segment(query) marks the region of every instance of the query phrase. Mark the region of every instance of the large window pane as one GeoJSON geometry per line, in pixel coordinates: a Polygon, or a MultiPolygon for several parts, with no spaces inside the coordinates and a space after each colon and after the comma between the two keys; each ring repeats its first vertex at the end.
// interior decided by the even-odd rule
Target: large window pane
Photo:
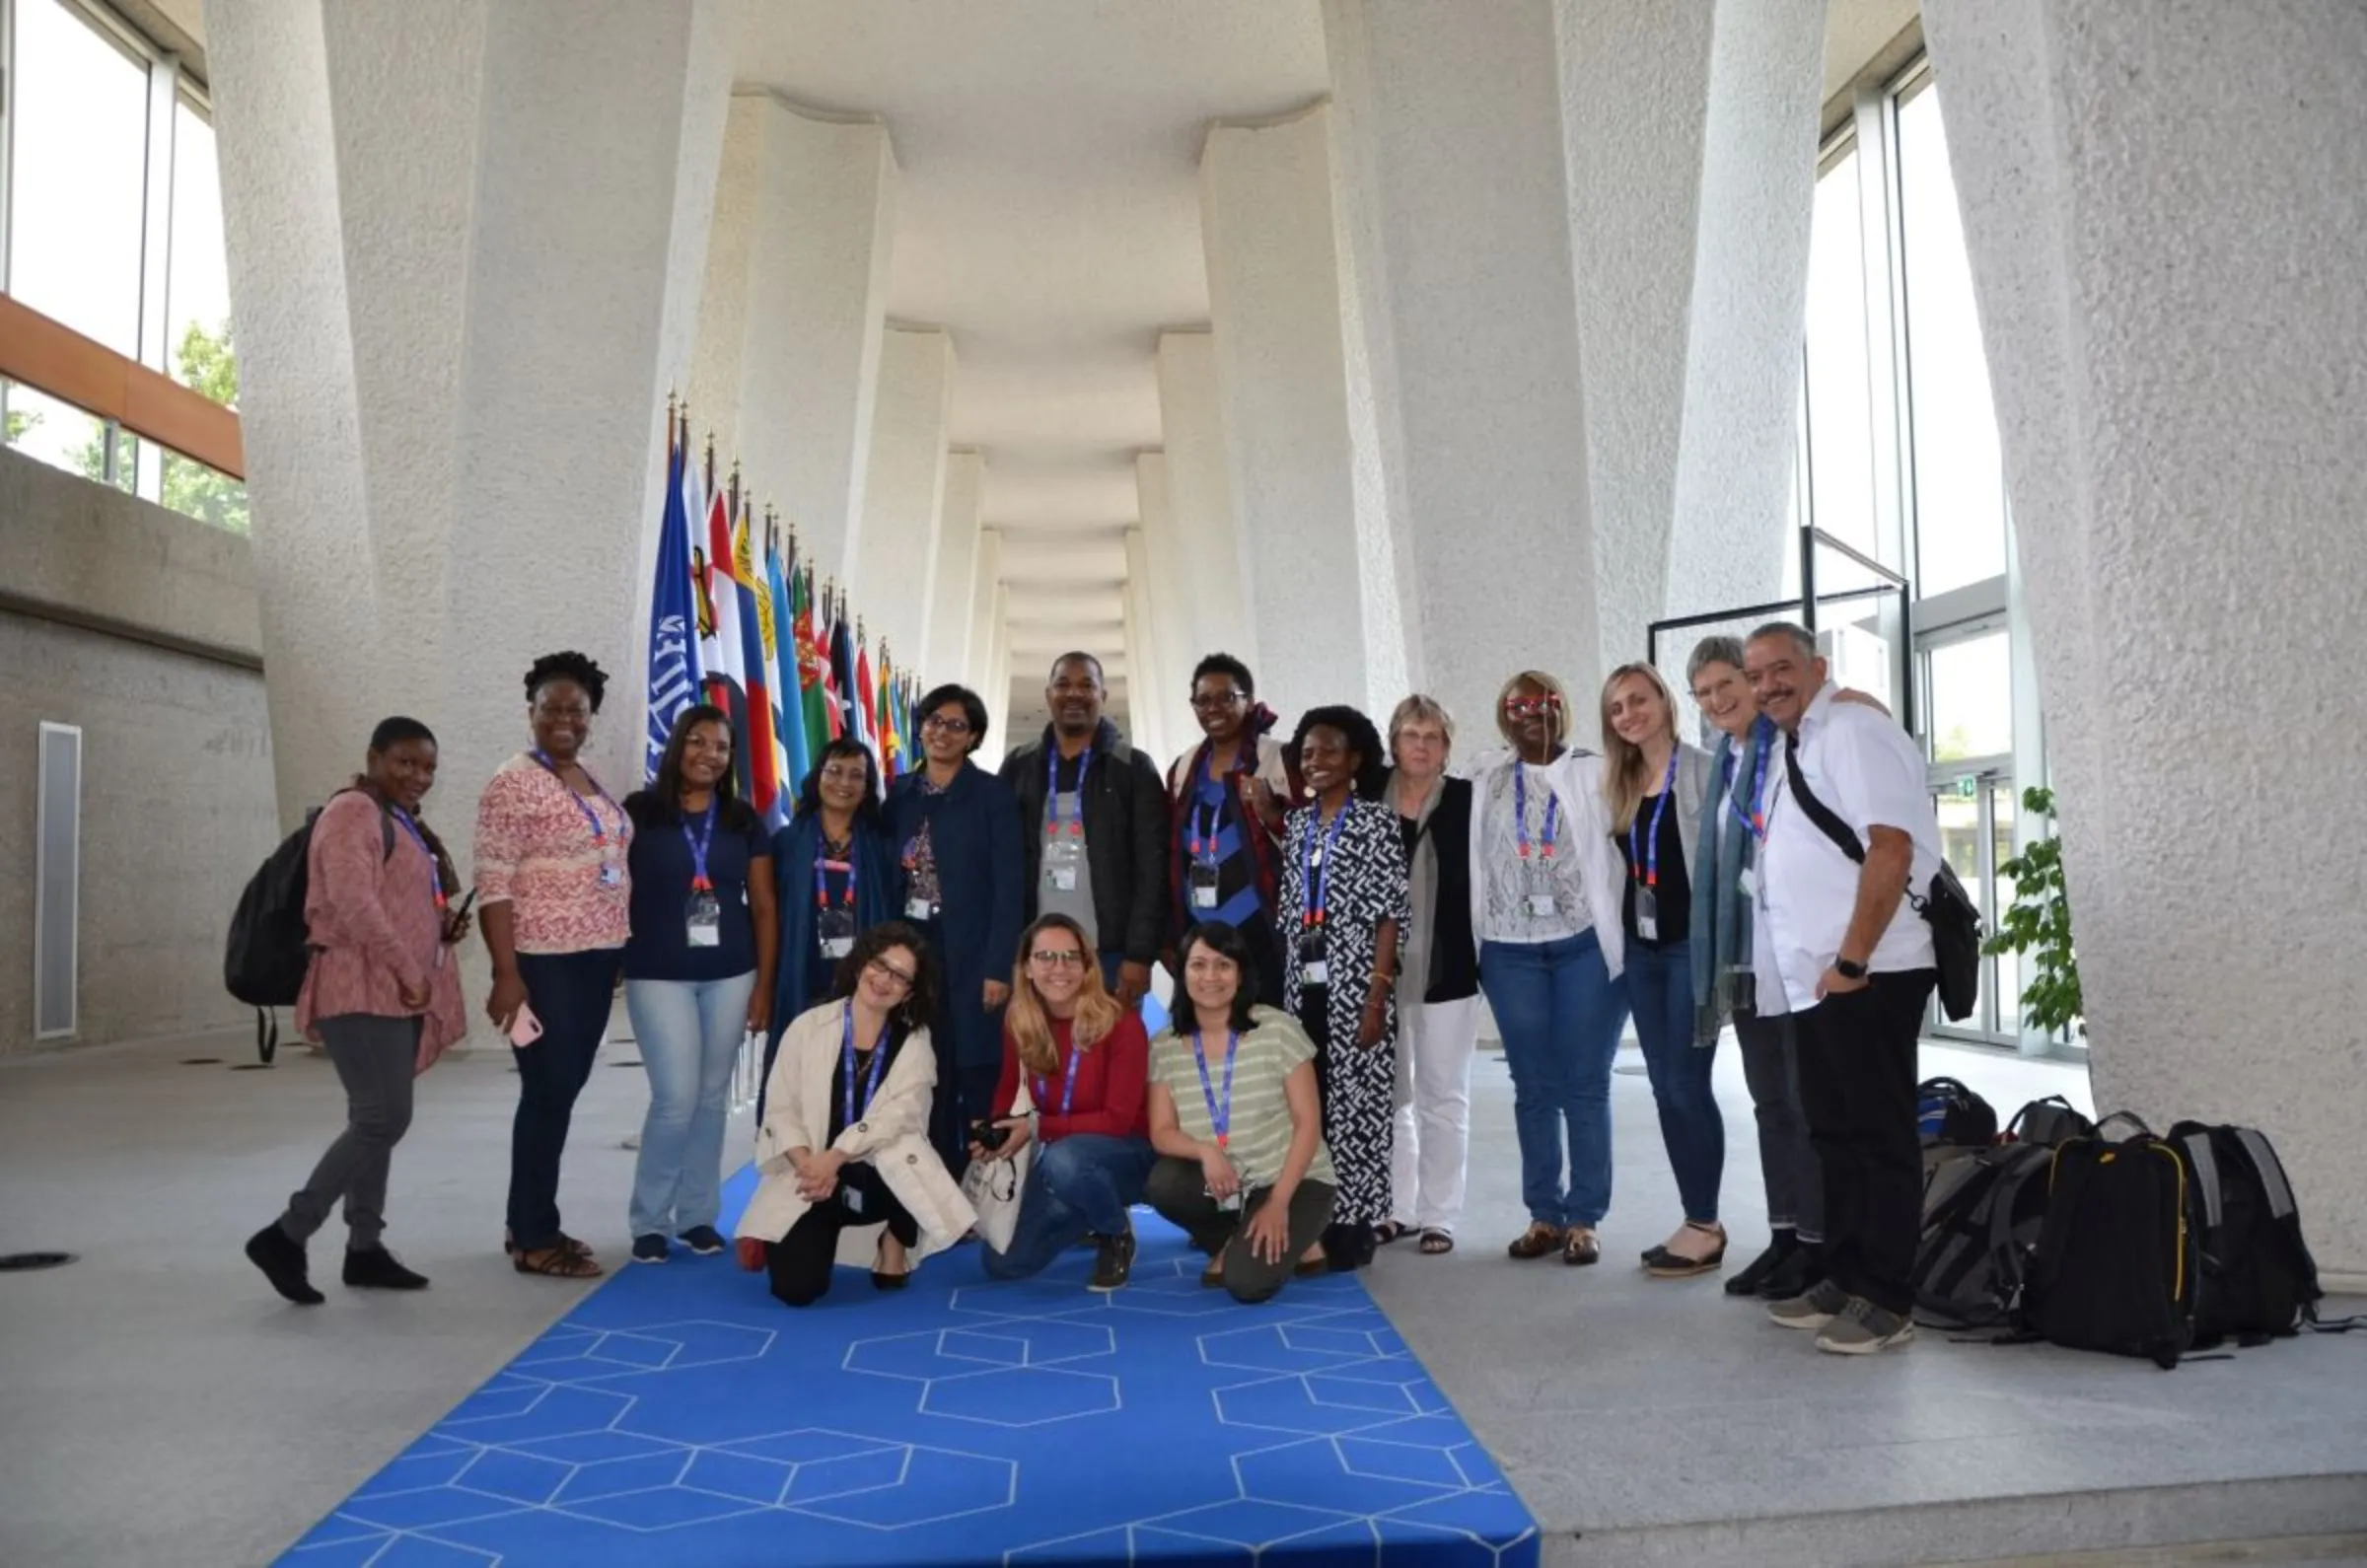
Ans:
{"type": "Polygon", "coordinates": [[[1815,194],[1806,321],[1811,510],[1816,527],[1879,559],[1876,516],[1865,280],[1857,153],[1852,149],[1819,177],[1815,194]]]}
{"type": "Polygon", "coordinates": [[[236,406],[236,380],[228,349],[229,292],[215,138],[211,124],[184,99],[176,108],[166,369],[176,380],[216,400],[236,406]]]}
{"type": "Polygon", "coordinates": [[[2006,564],[2005,499],[1997,429],[1937,90],[1928,83],[1899,107],[1898,129],[1906,326],[1908,339],[1918,593],[1929,596],[2000,575],[2006,564]]]}
{"type": "Polygon", "coordinates": [[[2008,753],[2013,750],[2011,663],[2007,633],[2000,631],[1935,647],[1928,652],[1931,712],[1928,724],[1933,760],[1941,762],[2008,753]]]}
{"type": "Polygon", "coordinates": [[[148,86],[148,70],[62,0],[16,0],[16,67],[10,75],[13,152],[8,291],[23,303],[130,357],[138,354],[148,86]]]}

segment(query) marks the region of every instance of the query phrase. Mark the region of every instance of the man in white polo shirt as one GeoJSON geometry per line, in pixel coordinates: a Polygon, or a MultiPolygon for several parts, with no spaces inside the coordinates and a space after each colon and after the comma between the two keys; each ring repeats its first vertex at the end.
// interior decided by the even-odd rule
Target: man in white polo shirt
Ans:
{"type": "Polygon", "coordinates": [[[1745,671],[1762,711],[1785,733],[1785,765],[1770,770],[1765,841],[1757,872],[1755,964],[1762,1013],[1781,1005],[1795,1015],[1802,1099],[1825,1188],[1825,1280],[1805,1295],[1770,1306],[1770,1317],[1786,1326],[1816,1330],[1819,1350],[1868,1355],[1912,1340],[1912,1266],[1919,1233],[1922,1175],[1917,1117],[1917,1042],[1937,976],[1932,931],[1903,896],[1910,885],[1924,886],[1938,866],[1939,850],[1925,760],[1912,739],[1875,707],[1839,702],[1812,634],[1789,622],[1763,625],[1747,644],[1745,671]],[[1862,849],[1862,863],[1840,848],[1839,832],[1862,849]]]}

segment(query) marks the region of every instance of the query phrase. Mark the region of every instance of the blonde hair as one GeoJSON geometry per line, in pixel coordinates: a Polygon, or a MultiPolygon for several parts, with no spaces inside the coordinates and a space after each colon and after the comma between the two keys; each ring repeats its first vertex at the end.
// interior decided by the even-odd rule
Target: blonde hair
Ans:
{"type": "Polygon", "coordinates": [[[1105,985],[1098,959],[1079,922],[1064,914],[1053,913],[1040,916],[1023,934],[1014,965],[1011,995],[1005,1016],[1005,1031],[1024,1069],[1047,1077],[1059,1067],[1050,1020],[1032,981],[1029,964],[1037,941],[1045,931],[1058,930],[1075,938],[1081,958],[1084,980],[1072,1021],[1071,1042],[1075,1050],[1084,1051],[1108,1035],[1121,1016],[1120,1004],[1105,985]]]}
{"type": "Polygon", "coordinates": [[[1611,811],[1614,832],[1625,831],[1634,821],[1642,799],[1661,782],[1648,776],[1648,767],[1643,750],[1620,736],[1612,723],[1611,705],[1614,689],[1631,676],[1645,678],[1662,701],[1669,740],[1674,748],[1678,740],[1675,699],[1663,676],[1649,663],[1628,663],[1614,670],[1601,690],[1601,720],[1606,761],[1603,789],[1611,811]]]}
{"type": "Polygon", "coordinates": [[[1528,683],[1537,686],[1554,700],[1554,710],[1558,716],[1553,740],[1556,745],[1568,744],[1572,720],[1571,707],[1566,689],[1555,677],[1541,671],[1528,670],[1517,673],[1504,683],[1495,701],[1494,712],[1498,731],[1506,741],[1517,746],[1517,737],[1506,717],[1506,704],[1521,684],[1528,683]]]}
{"type": "Polygon", "coordinates": [[[1441,702],[1427,694],[1415,693],[1405,697],[1396,706],[1389,721],[1387,738],[1391,763],[1395,766],[1397,745],[1400,731],[1409,724],[1420,722],[1434,723],[1439,727],[1451,752],[1455,735],[1455,723],[1451,714],[1441,702]]]}

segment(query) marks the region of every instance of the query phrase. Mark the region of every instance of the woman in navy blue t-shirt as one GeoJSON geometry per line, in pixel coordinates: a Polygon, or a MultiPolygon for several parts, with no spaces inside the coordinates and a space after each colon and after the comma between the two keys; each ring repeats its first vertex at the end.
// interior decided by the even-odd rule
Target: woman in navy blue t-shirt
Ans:
{"type": "Polygon", "coordinates": [[[623,804],[635,826],[629,852],[631,932],[623,957],[627,1008],[652,1089],[628,1213],[636,1261],[666,1262],[673,1235],[703,1255],[721,1251],[728,1244],[718,1231],[722,1151],[734,1065],[746,1033],[765,1030],[771,1005],[779,934],[770,842],[756,814],[735,795],[730,721],[718,708],[701,704],[685,710],[675,725],[652,788],[632,794],[623,804]]]}

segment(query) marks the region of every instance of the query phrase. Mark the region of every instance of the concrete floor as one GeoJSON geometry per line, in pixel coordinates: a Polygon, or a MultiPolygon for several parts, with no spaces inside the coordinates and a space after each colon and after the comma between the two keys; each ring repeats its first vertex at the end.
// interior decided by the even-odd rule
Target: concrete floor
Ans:
{"type": "MultiPolygon", "coordinates": [[[[1625,1262],[1674,1224],[1675,1202],[1643,1080],[1617,1078],[1618,1198],[1599,1268],[1510,1262],[1500,1248],[1520,1226],[1507,1083],[1497,1056],[1476,1067],[1473,1192],[1461,1249],[1443,1259],[1388,1248],[1370,1285],[1546,1529],[1548,1563],[1933,1564],[2012,1557],[2103,1567],[2216,1561],[2289,1565],[2367,1559],[2367,1334],[2288,1343],[2176,1371],[2046,1349],[1949,1344],[1936,1335],[1872,1364],[1823,1357],[1705,1281],[1654,1283],[1625,1262]],[[2152,1548],[2199,1540],[2255,1544],[2167,1553],[2152,1548]]],[[[564,1312],[588,1287],[516,1276],[497,1248],[513,1083],[504,1055],[448,1060],[422,1082],[415,1127],[397,1157],[389,1244],[437,1283],[421,1298],[360,1297],[333,1284],[341,1231],[333,1222],[314,1247],[325,1308],[286,1308],[238,1254],[244,1236],[273,1215],[338,1122],[342,1099],[327,1064],[292,1050],[270,1071],[233,1071],[251,1045],[238,1034],[64,1054],[0,1065],[0,1251],[69,1248],[82,1260],[52,1272],[0,1275],[0,1562],[15,1568],[265,1563],[564,1312]]],[[[570,1228],[617,1259],[644,1081],[628,1045],[610,1045],[580,1109],[564,1187],[570,1228]]],[[[1729,1216],[1739,1262],[1761,1239],[1748,1104],[1733,1061],[1720,1062],[1720,1096],[1730,1111],[1729,1216]]],[[[2066,1070],[1934,1049],[1925,1067],[1967,1079],[2004,1109],[2076,1078],[2066,1070]]]]}

